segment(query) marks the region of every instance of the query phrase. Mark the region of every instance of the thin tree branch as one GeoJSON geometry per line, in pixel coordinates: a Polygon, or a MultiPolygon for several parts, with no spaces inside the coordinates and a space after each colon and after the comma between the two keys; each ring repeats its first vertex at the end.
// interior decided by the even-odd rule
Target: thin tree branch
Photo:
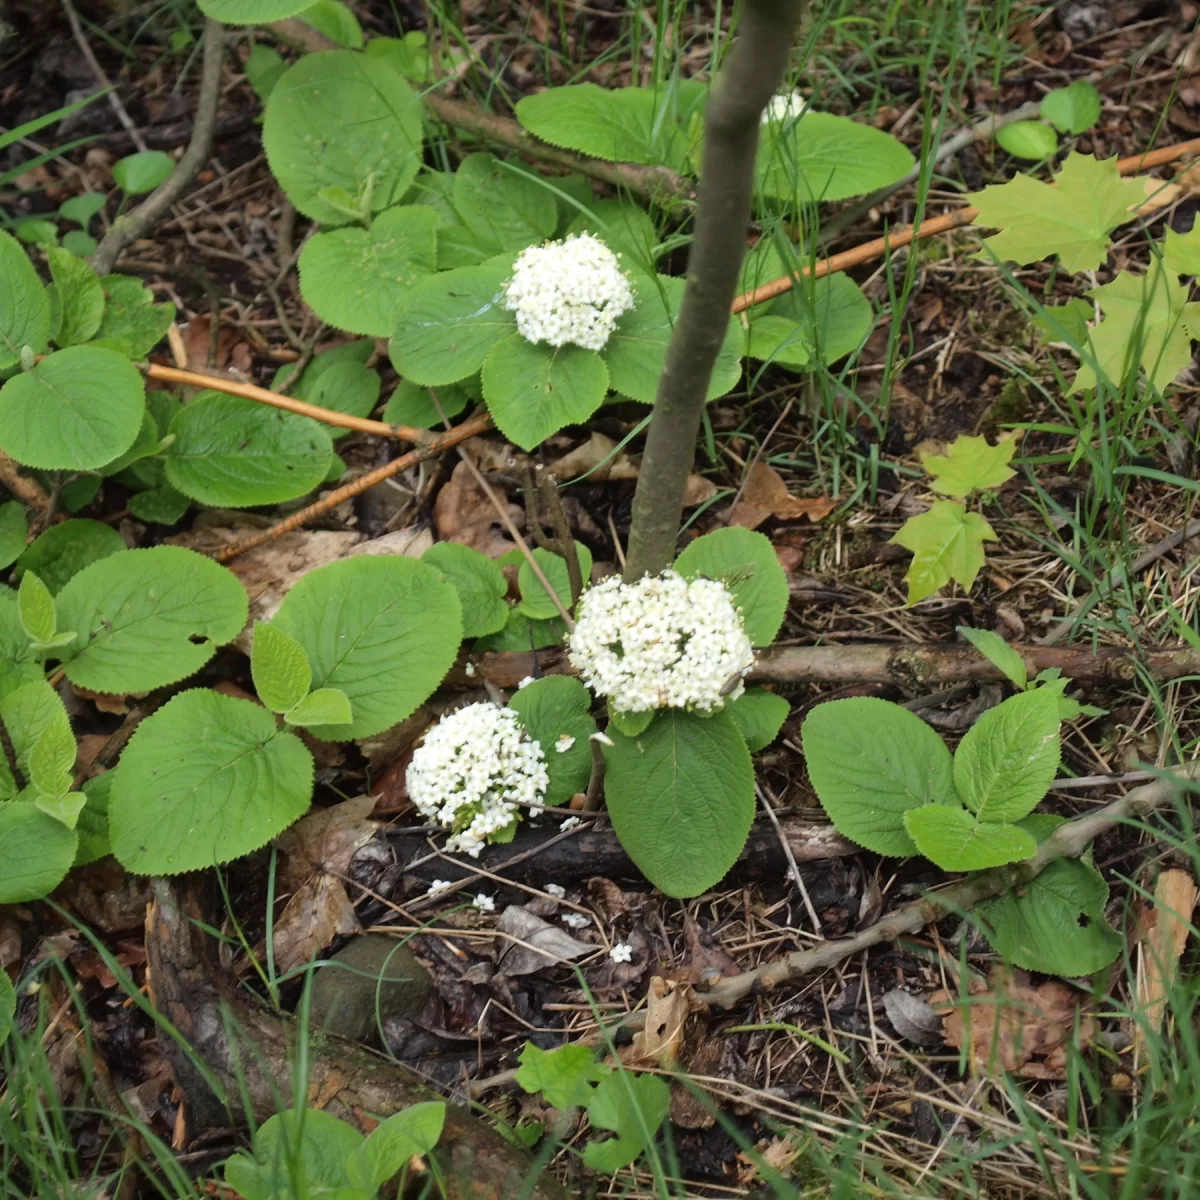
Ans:
{"type": "Polygon", "coordinates": [[[220,94],[221,73],[224,55],[224,26],[219,22],[208,18],[204,31],[202,72],[191,141],[169,177],[133,210],[117,217],[91,258],[91,266],[100,276],[110,273],[123,250],[148,230],[183,194],[193,181],[210,154],[220,94]]]}

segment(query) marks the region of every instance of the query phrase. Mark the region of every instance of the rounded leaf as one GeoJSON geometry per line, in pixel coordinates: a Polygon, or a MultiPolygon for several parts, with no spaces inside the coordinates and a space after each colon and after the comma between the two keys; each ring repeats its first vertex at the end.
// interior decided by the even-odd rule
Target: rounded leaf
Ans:
{"type": "Polygon", "coordinates": [[[1079,134],[1087,131],[1099,120],[1101,109],[1101,98],[1096,88],[1090,81],[1080,79],[1066,86],[1052,90],[1043,97],[1040,106],[1040,115],[1063,134],[1079,134]]]}
{"type": "Polygon", "coordinates": [[[20,243],[10,234],[0,231],[0,369],[6,369],[20,362],[22,348],[27,345],[36,353],[42,352],[48,344],[51,326],[51,306],[45,288],[20,243]]]}
{"type": "Polygon", "coordinates": [[[1041,161],[1053,155],[1057,148],[1057,136],[1053,128],[1043,121],[1030,120],[1017,122],[1004,126],[995,133],[996,141],[1004,150],[1018,158],[1033,161],[1041,161]]]}
{"type": "Polygon", "coordinates": [[[1031,833],[1015,825],[982,821],[965,809],[934,803],[910,810],[904,814],[904,823],[919,852],[944,870],[958,872],[981,870],[1023,860],[1036,853],[1037,841],[1031,833]]]}
{"type": "Polygon", "coordinates": [[[669,896],[693,897],[716,885],[735,863],[747,839],[755,808],[753,765],[744,740],[732,718],[724,711],[707,718],[674,709],[662,711],[642,734],[630,738],[616,730],[610,734],[614,744],[606,750],[605,788],[608,811],[621,844],[649,881],[669,896]]]}
{"type": "Polygon", "coordinates": [[[370,556],[337,561],[307,574],[289,592],[272,623],[303,646],[313,670],[313,688],[338,688],[348,696],[354,720],[348,724],[314,727],[315,737],[337,741],[369,737],[403,720],[434,692],[457,656],[462,634],[460,607],[455,589],[433,566],[401,556],[370,556]]]}
{"type": "Polygon", "coordinates": [[[86,342],[96,334],[101,322],[105,304],[103,288],[99,279],[89,266],[78,258],[68,249],[52,247],[46,251],[61,311],[61,321],[53,339],[60,346],[69,346],[86,342]]]}
{"type": "MultiPolygon", "coordinates": [[[[771,303],[769,315],[784,317],[798,324],[812,364],[819,362],[830,364],[857,350],[870,332],[874,322],[874,311],[870,302],[856,283],[845,274],[840,273],[814,281],[806,280],[771,303]]],[[[758,322],[756,318],[751,327],[752,339],[758,322]]],[[[792,349],[793,343],[787,342],[787,350],[792,349]]],[[[786,364],[786,357],[777,360],[786,364]]]]}
{"type": "Polygon", "coordinates": [[[509,704],[530,736],[541,744],[549,777],[545,803],[552,806],[569,803],[573,796],[586,790],[591,775],[593,760],[589,739],[598,729],[590,714],[591,698],[585,686],[577,679],[566,676],[547,676],[523,687],[511,697],[509,704]]]}
{"type": "Polygon", "coordinates": [[[0,448],[24,465],[49,470],[87,470],[102,466],[129,448],[138,434],[145,409],[144,387],[141,375],[126,358],[114,351],[93,346],[77,346],[51,353],[29,372],[23,372],[0,386],[0,448]]]}
{"type": "Polygon", "coordinates": [[[162,150],[145,150],[128,155],[113,164],[112,171],[114,179],[119,187],[129,195],[140,195],[154,190],[170,175],[175,166],[174,158],[162,150]]]}
{"type": "Polygon", "coordinates": [[[791,706],[787,699],[764,688],[750,688],[735,700],[727,704],[727,708],[746,741],[748,748],[753,754],[763,750],[777,737],[790,711],[791,706]]]}
{"type": "Polygon", "coordinates": [[[463,635],[470,638],[481,637],[503,630],[508,618],[509,608],[505,600],[509,585],[499,566],[491,559],[472,547],[448,542],[440,542],[429,548],[421,558],[436,569],[456,588],[461,606],[463,635]]]}
{"type": "Polygon", "coordinates": [[[365,192],[369,179],[371,211],[380,212],[397,204],[415,177],[419,167],[422,142],[422,109],[419,99],[404,79],[382,62],[354,51],[339,50],[305,55],[278,80],[267,103],[262,140],[272,173],[297,209],[313,219],[334,225],[346,224],[347,214],[320,196],[325,188],[339,188],[353,195],[365,192]]]}
{"type": "MultiPolygon", "coordinates": [[[[522,559],[518,572],[518,585],[522,598],[519,608],[522,615],[533,620],[551,620],[560,616],[560,609],[536,575],[527,560],[522,559]]],[[[572,605],[569,571],[564,557],[538,546],[531,552],[561,603],[561,607],[569,612],[572,605]]],[[[579,564],[582,583],[586,586],[590,579],[593,562],[591,551],[585,544],[575,541],[575,548],[579,564]]]]}
{"type": "Polygon", "coordinates": [[[169,875],[210,867],[253,852],[300,817],[310,805],[313,782],[312,755],[295,735],[278,729],[273,715],[255,703],[196,688],[176,696],[141,724],[125,749],[115,773],[108,806],[109,832],[114,854],[128,870],[141,874],[169,875]]]}
{"type": "Polygon", "coordinates": [[[11,500],[0,505],[0,569],[6,568],[19,558],[24,552],[28,530],[24,507],[19,501],[11,500]]]}
{"type": "Polygon", "coordinates": [[[108,525],[90,519],[71,519],[49,528],[24,550],[17,562],[16,574],[19,578],[27,571],[36,572],[52,593],[57,594],[76,573],[95,562],[126,549],[126,544],[117,531],[108,525]]]}
{"type": "Polygon", "coordinates": [[[282,713],[296,705],[308,694],[311,683],[311,669],[303,648],[291,637],[266,622],[255,622],[251,653],[251,671],[256,693],[261,702],[273,712],[282,713]]]}
{"type": "Polygon", "coordinates": [[[226,24],[237,25],[265,24],[297,15],[310,6],[312,0],[199,0],[199,7],[206,16],[226,24]]]}
{"type": "Polygon", "coordinates": [[[461,384],[446,384],[437,388],[437,404],[435,404],[429,388],[414,383],[406,379],[399,383],[389,399],[382,419],[391,424],[400,424],[429,429],[441,429],[444,419],[452,419],[464,411],[472,399],[467,390],[468,385],[478,393],[478,380],[469,380],[461,384]]]}
{"type": "Polygon", "coordinates": [[[488,254],[521,249],[552,237],[558,221],[557,202],[554,194],[539,177],[518,166],[508,167],[490,153],[473,153],[464,158],[454,176],[453,204],[476,243],[488,254]]]}
{"type": "Polygon", "coordinates": [[[0,805],[0,904],[11,904],[40,899],[52,892],[64,878],[74,862],[78,839],[77,833],[27,801],[14,801],[0,805]]]}

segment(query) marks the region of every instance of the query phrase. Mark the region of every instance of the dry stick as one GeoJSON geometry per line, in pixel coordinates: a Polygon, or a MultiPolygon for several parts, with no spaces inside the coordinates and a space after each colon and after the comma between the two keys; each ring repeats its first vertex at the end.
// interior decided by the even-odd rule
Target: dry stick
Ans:
{"type": "Polygon", "coordinates": [[[747,0],[734,44],[713,85],[705,117],[705,156],[699,184],[694,233],[681,309],[667,351],[634,498],[625,577],[630,582],[661,571],[673,558],[681,520],[684,495],[713,366],[728,330],[730,304],[734,297],[749,227],[761,112],[782,80],[802,7],[801,0],[747,0]]]}
{"type": "Polygon", "coordinates": [[[1094,813],[1063,824],[1041,845],[1032,859],[966,879],[903,907],[852,937],[787,954],[741,975],[725,978],[701,997],[711,1006],[730,1007],[753,992],[769,991],[778,985],[830,967],[877,944],[894,941],[902,935],[913,933],[951,913],[968,911],[982,901],[1024,886],[1059,858],[1078,858],[1097,837],[1124,821],[1144,817],[1179,794],[1186,780],[1200,779],[1200,759],[1177,770],[1174,778],[1160,779],[1135,790],[1094,813]]]}
{"type": "MultiPolygon", "coordinates": [[[[205,26],[201,78],[192,137],[186,150],[167,179],[133,210],[116,218],[91,258],[91,265],[98,275],[109,275],[123,250],[149,229],[182,195],[191,184],[210,154],[220,94],[221,72],[224,55],[224,26],[219,22],[208,18],[205,26]]],[[[68,0],[63,0],[69,16],[71,10],[68,0]]]]}

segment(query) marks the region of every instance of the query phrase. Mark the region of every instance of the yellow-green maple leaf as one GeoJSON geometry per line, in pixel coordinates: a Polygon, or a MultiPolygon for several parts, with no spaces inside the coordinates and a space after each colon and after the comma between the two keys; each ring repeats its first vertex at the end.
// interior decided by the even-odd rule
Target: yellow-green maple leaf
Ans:
{"type": "MultiPolygon", "coordinates": [[[[1097,366],[1114,385],[1120,387],[1130,371],[1140,366],[1157,389],[1163,390],[1192,359],[1191,339],[1200,333],[1200,303],[1188,302],[1189,290],[1174,273],[1156,262],[1146,276],[1123,270],[1110,282],[1086,293],[1098,301],[1105,317],[1092,332],[1091,343],[1097,366]]],[[[1097,386],[1096,372],[1091,363],[1082,363],[1072,386],[1072,391],[1097,386]]]]}
{"type": "Polygon", "coordinates": [[[966,510],[964,506],[953,501],[936,501],[928,511],[907,521],[890,541],[911,551],[914,556],[905,577],[908,588],[907,604],[911,606],[944,586],[953,578],[969,590],[985,561],[983,542],[999,540],[990,524],[980,515],[966,510]]]}
{"type": "Polygon", "coordinates": [[[926,471],[934,478],[932,489],[939,493],[961,499],[976,490],[994,489],[1016,475],[1009,465],[1016,447],[1016,442],[1013,438],[1003,439],[993,446],[983,437],[962,436],[957,437],[944,456],[921,454],[921,461],[926,471]]]}
{"type": "Polygon", "coordinates": [[[1005,184],[990,186],[967,198],[979,211],[977,224],[997,227],[1001,232],[985,240],[983,253],[990,251],[999,259],[1028,264],[1057,254],[1066,271],[1092,270],[1103,262],[1109,245],[1109,232],[1134,217],[1133,209],[1145,200],[1142,183],[1120,177],[1116,159],[1097,160],[1093,156],[1071,153],[1052,185],[1022,174],[1005,184]]]}
{"type": "Polygon", "coordinates": [[[1200,221],[1196,221],[1187,234],[1181,234],[1172,229],[1168,229],[1162,247],[1162,257],[1164,266],[1170,271],[1183,275],[1200,275],[1200,221]]]}

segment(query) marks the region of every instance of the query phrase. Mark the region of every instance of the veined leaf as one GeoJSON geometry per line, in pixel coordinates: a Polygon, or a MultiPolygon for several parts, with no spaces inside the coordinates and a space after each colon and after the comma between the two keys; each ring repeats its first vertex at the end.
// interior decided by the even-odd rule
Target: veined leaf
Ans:
{"type": "Polygon", "coordinates": [[[1026,859],[1036,853],[1036,841],[1032,835],[1015,825],[984,822],[964,809],[934,804],[911,810],[904,815],[905,826],[920,852],[944,870],[959,872],[980,870],[1026,859]]]}
{"type": "Polygon", "coordinates": [[[550,806],[567,804],[576,794],[587,790],[593,763],[589,740],[597,728],[590,715],[591,698],[585,686],[577,679],[565,676],[548,676],[527,685],[512,695],[509,705],[531,737],[541,745],[549,777],[545,801],[550,806]]]}
{"type": "Polygon", "coordinates": [[[1016,448],[1016,440],[1011,438],[1001,439],[995,446],[989,445],[985,438],[961,435],[951,444],[945,456],[921,454],[922,465],[933,478],[932,489],[938,493],[961,499],[973,492],[997,488],[1016,475],[1009,465],[1016,448]]]}
{"type": "Polygon", "coordinates": [[[927,512],[908,519],[890,541],[911,551],[914,556],[905,577],[908,588],[907,604],[912,605],[941,588],[953,579],[969,590],[985,560],[983,542],[999,540],[990,525],[980,514],[967,511],[962,504],[946,500],[935,502],[927,512]]]}
{"type": "Polygon", "coordinates": [[[472,547],[449,542],[441,542],[430,547],[421,558],[436,569],[456,588],[462,609],[463,635],[470,638],[485,636],[502,630],[508,619],[509,607],[505,601],[508,584],[499,566],[491,559],[472,547]]]}
{"type": "Polygon", "coordinates": [[[22,246],[10,233],[0,231],[0,369],[6,369],[19,363],[23,347],[28,345],[35,354],[45,350],[49,340],[51,321],[50,303],[42,283],[22,246]]]}

